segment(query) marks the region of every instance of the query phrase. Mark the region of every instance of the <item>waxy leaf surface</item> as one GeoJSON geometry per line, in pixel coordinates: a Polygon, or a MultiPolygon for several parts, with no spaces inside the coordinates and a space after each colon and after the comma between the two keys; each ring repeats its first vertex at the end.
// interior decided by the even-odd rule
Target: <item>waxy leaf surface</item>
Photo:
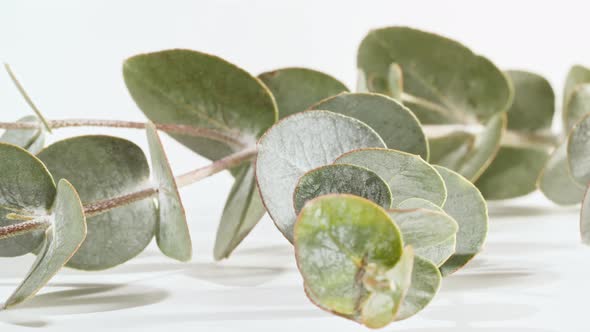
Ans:
{"type": "Polygon", "coordinates": [[[581,208],[580,223],[580,227],[582,242],[590,246],[590,186],[586,189],[582,203],[581,208]]]}
{"type": "MultiPolygon", "coordinates": [[[[438,212],[426,209],[392,209],[387,211],[400,230],[402,234],[404,245],[409,245],[416,250],[423,248],[431,247],[439,244],[454,236],[458,230],[458,226],[455,220],[443,213],[438,212]]],[[[428,256],[424,258],[430,259],[428,256]]]]}
{"type": "Polygon", "coordinates": [[[563,119],[564,131],[569,132],[579,120],[590,112],[590,81],[589,83],[583,84],[578,85],[572,92],[569,97],[566,103],[563,107],[563,119]]]}
{"type": "MultiPolygon", "coordinates": [[[[46,165],[56,180],[64,178],[74,185],[84,204],[92,203],[132,193],[150,186],[148,163],[142,150],[132,142],[116,137],[98,136],[81,136],[59,141],[49,146],[39,153],[39,157],[46,165]]],[[[153,237],[158,217],[153,198],[142,200],[87,218],[88,233],[86,239],[80,248],[66,266],[86,270],[101,270],[121,264],[138,255],[149,243],[153,237]]]]}
{"type": "MultiPolygon", "coordinates": [[[[235,138],[240,142],[247,145],[253,145],[258,137],[277,120],[277,111],[273,97],[263,83],[242,69],[218,57],[194,51],[176,49],[134,56],[125,61],[123,71],[125,82],[134,100],[147,117],[155,123],[186,125],[213,129],[235,138]]],[[[213,160],[219,159],[244,147],[199,137],[174,134],[174,138],[195,152],[213,160]]]]}
{"type": "Polygon", "coordinates": [[[549,158],[539,176],[537,183],[540,190],[545,196],[556,204],[565,205],[578,204],[582,200],[584,193],[584,187],[574,180],[568,165],[567,150],[567,143],[564,142],[555,149],[549,158]]]}
{"type": "MultiPolygon", "coordinates": [[[[33,129],[10,129],[5,131],[0,137],[0,142],[5,143],[12,144],[23,148],[34,154],[38,152],[42,149],[45,142],[45,129],[40,127],[33,129]]],[[[16,122],[34,123],[43,126],[36,116],[25,116],[16,122]]]]}
{"type": "Polygon", "coordinates": [[[352,165],[341,164],[322,166],[305,173],[299,180],[294,192],[294,206],[297,214],[307,201],[326,194],[350,194],[362,197],[374,202],[380,206],[387,209],[391,207],[392,195],[388,185],[375,173],[365,168],[352,165]]]}
{"type": "Polygon", "coordinates": [[[339,194],[322,196],[307,203],[299,215],[295,228],[295,248],[297,263],[304,280],[308,294],[318,306],[362,323],[361,313],[366,300],[376,291],[369,293],[368,287],[374,284],[366,280],[374,281],[387,277],[385,272],[393,268],[400,259],[402,252],[402,241],[400,232],[385,210],[370,201],[356,196],[339,194]],[[365,278],[358,278],[365,272],[365,278]]]}
{"type": "MultiPolygon", "coordinates": [[[[52,176],[40,160],[22,148],[8,144],[0,144],[0,227],[22,222],[23,220],[8,219],[7,215],[11,213],[16,214],[28,219],[47,216],[55,198],[56,190],[52,176]]],[[[34,231],[25,234],[0,240],[0,257],[10,257],[24,255],[38,248],[43,241],[43,231],[34,231]]]]}
{"type": "Polygon", "coordinates": [[[282,118],[306,110],[312,105],[324,99],[338,94],[342,92],[347,92],[348,88],[341,82],[327,74],[314,70],[303,68],[286,68],[260,74],[259,77],[270,90],[275,98],[278,108],[280,118],[282,118]]]}
{"type": "Polygon", "coordinates": [[[534,191],[537,189],[537,178],[545,165],[549,157],[548,152],[542,148],[528,148],[522,147],[502,146],[492,163],[477,181],[475,184],[481,192],[484,197],[489,200],[496,200],[507,199],[525,195],[534,191]]]}
{"type": "Polygon", "coordinates": [[[373,148],[369,148],[352,151],[341,156],[334,162],[337,164],[349,164],[364,167],[374,172],[378,175],[389,185],[393,199],[392,206],[395,207],[401,202],[406,199],[416,197],[425,199],[438,205],[442,205],[446,198],[446,191],[444,183],[441,177],[435,169],[418,156],[394,150],[373,148]]]}
{"type": "Polygon", "coordinates": [[[417,118],[411,111],[400,103],[384,95],[364,93],[343,93],[338,95],[324,100],[313,106],[311,109],[331,111],[352,117],[361,120],[375,130],[382,138],[388,148],[402,151],[421,156],[424,160],[428,160],[428,144],[425,135],[417,118]]]}
{"type": "Polygon", "coordinates": [[[543,77],[537,74],[531,72],[510,70],[505,72],[512,82],[514,89],[514,95],[513,102],[507,113],[508,119],[507,128],[524,133],[528,133],[540,131],[549,131],[551,126],[555,109],[555,96],[552,88],[549,82],[543,77]]]}
{"type": "Polygon", "coordinates": [[[481,249],[486,238],[488,226],[488,214],[486,202],[477,188],[470,182],[459,174],[443,167],[439,166],[435,167],[444,180],[447,190],[447,199],[443,206],[443,210],[457,222],[459,226],[457,237],[456,252],[441,267],[441,272],[443,276],[451,274],[469,262],[481,249]]]}
{"type": "Polygon", "coordinates": [[[474,53],[469,49],[457,42],[438,35],[405,27],[389,27],[371,31],[360,44],[357,59],[357,65],[364,73],[369,91],[388,94],[390,90],[390,66],[395,63],[400,66],[403,76],[404,101],[423,123],[473,122],[477,119],[487,120],[495,114],[507,110],[511,101],[511,87],[505,75],[487,59],[474,53]]]}
{"type": "Polygon", "coordinates": [[[57,193],[50,220],[51,224],[45,233],[45,238],[42,246],[40,250],[37,254],[37,258],[24,280],[6,302],[3,307],[7,308],[19,304],[35,294],[59,271],[74,254],[84,240],[86,233],[86,225],[83,207],[79,197],[75,190],[70,183],[63,179],[59,181],[57,188],[57,193]]]}
{"type": "Polygon", "coordinates": [[[147,139],[150,151],[151,162],[154,180],[158,189],[158,223],[156,229],[156,240],[161,251],[166,255],[180,261],[187,261],[191,259],[192,255],[192,244],[185,213],[178,191],[175,179],[170,166],[163,146],[158,135],[156,127],[150,122],[147,126],[147,139]]]}
{"type": "Polygon", "coordinates": [[[258,143],[258,154],[256,164],[256,177],[261,196],[266,208],[276,225],[289,241],[293,242],[293,226],[296,216],[293,204],[293,194],[299,178],[308,171],[323,165],[331,164],[335,159],[344,153],[356,149],[370,147],[386,147],[377,133],[365,124],[356,119],[331,112],[323,111],[307,111],[284,118],[265,133],[258,143]]]}
{"type": "Polygon", "coordinates": [[[567,152],[569,168],[574,179],[579,183],[584,186],[588,185],[590,182],[590,115],[587,115],[578,122],[577,123],[572,130],[569,135],[567,143],[567,152]]]}
{"type": "Polygon", "coordinates": [[[231,189],[229,196],[226,202],[217,232],[214,250],[214,259],[220,260],[229,256],[232,252],[250,232],[263,216],[266,211],[256,187],[255,172],[254,164],[247,164],[239,169],[236,173],[235,182],[231,189]]]}
{"type": "Polygon", "coordinates": [[[440,288],[442,277],[438,267],[428,260],[423,258],[420,256],[415,256],[412,271],[411,283],[408,291],[395,318],[396,321],[404,320],[414,315],[426,307],[432,300],[440,288]]]}

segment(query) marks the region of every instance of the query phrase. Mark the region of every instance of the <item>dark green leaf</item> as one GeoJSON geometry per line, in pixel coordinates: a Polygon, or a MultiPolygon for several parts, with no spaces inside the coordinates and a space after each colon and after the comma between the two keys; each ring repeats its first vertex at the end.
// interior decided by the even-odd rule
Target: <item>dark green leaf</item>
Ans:
{"type": "Polygon", "coordinates": [[[259,77],[270,90],[274,96],[277,103],[280,119],[292,114],[303,111],[312,105],[328,97],[336,95],[342,92],[347,92],[348,88],[342,83],[336,79],[322,72],[304,68],[286,68],[260,74],[259,77]]]}
{"type": "Polygon", "coordinates": [[[365,168],[352,165],[341,164],[339,165],[328,165],[319,167],[304,174],[299,180],[294,192],[294,202],[295,212],[298,213],[307,201],[326,194],[350,194],[362,197],[372,201],[384,208],[391,208],[392,196],[389,187],[377,174],[365,168]]]}

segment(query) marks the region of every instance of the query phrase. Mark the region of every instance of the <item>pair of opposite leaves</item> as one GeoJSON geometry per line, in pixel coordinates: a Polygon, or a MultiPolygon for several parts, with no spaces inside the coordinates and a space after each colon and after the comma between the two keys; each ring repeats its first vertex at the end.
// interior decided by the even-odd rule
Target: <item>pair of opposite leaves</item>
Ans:
{"type": "MultiPolygon", "coordinates": [[[[16,305],[33,295],[65,264],[70,267],[87,270],[102,270],[123,263],[139,254],[151,240],[155,233],[159,247],[167,256],[185,261],[191,258],[192,249],[186,221],[174,179],[154,126],[150,124],[147,129],[152,165],[157,192],[157,204],[151,199],[142,200],[98,214],[85,213],[85,207],[81,202],[90,203],[115,197],[149,187],[149,169],[145,156],[139,147],[129,141],[109,136],[82,136],[60,141],[40,151],[36,157],[25,150],[14,145],[4,143],[0,144],[0,152],[4,162],[0,164],[2,177],[0,201],[2,226],[29,221],[47,220],[47,226],[33,232],[0,240],[0,256],[17,256],[32,252],[37,253],[37,259],[23,282],[6,302],[5,307],[16,305]],[[56,189],[53,179],[60,179],[56,189]]],[[[26,139],[12,143],[26,143],[26,139]]]]}

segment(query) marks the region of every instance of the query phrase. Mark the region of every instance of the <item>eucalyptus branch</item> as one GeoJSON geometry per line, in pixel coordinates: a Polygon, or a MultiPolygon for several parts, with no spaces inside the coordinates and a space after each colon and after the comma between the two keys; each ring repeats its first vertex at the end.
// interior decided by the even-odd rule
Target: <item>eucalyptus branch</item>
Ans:
{"type": "MultiPolygon", "coordinates": [[[[247,143],[237,135],[234,135],[212,129],[186,125],[170,124],[155,124],[157,129],[172,134],[176,134],[189,136],[202,137],[225,143],[232,146],[241,148],[247,146],[247,143]]],[[[105,127],[118,128],[145,129],[146,123],[140,122],[112,120],[90,119],[62,119],[60,120],[46,120],[46,125],[51,129],[56,129],[72,127],[105,127]]],[[[32,122],[0,122],[0,129],[24,130],[29,129],[35,129],[40,128],[40,124],[32,122]]]]}
{"type": "MultiPolygon", "coordinates": [[[[251,147],[237,152],[226,157],[218,160],[206,166],[198,168],[178,176],[175,179],[178,187],[183,187],[194,183],[222,171],[236,166],[255,157],[257,151],[256,147],[251,147]]],[[[150,197],[158,193],[159,189],[151,187],[120,196],[86,204],[84,207],[84,211],[87,217],[96,215],[107,212],[115,208],[133,203],[150,197]]]]}
{"type": "MultiPolygon", "coordinates": [[[[559,143],[559,136],[549,132],[525,133],[507,129],[502,137],[501,144],[502,146],[525,147],[534,147],[555,148],[559,143]]],[[[436,138],[460,132],[468,133],[473,135],[477,135],[483,131],[485,127],[480,124],[471,124],[467,125],[463,124],[444,124],[440,125],[423,125],[423,129],[428,138],[436,138]]]]}
{"type": "Polygon", "coordinates": [[[50,224],[48,219],[43,218],[41,219],[36,219],[6,226],[0,227],[0,240],[3,239],[20,235],[37,230],[41,230],[47,228],[50,224]]]}

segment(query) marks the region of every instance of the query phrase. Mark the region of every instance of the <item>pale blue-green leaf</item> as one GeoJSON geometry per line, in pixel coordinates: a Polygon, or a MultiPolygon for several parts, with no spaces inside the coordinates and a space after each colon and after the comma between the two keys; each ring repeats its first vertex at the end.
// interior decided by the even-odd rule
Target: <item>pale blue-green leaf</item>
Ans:
{"type": "Polygon", "coordinates": [[[367,93],[343,93],[336,96],[328,98],[312,106],[312,109],[331,111],[352,117],[361,120],[372,128],[381,136],[388,148],[402,151],[421,156],[424,160],[428,160],[428,142],[419,122],[415,115],[407,108],[400,103],[386,96],[377,94],[367,93]]]}
{"type": "Polygon", "coordinates": [[[164,149],[161,142],[154,124],[150,122],[146,125],[147,139],[150,151],[151,163],[154,180],[158,189],[158,223],[156,229],[156,240],[161,251],[166,255],[180,261],[187,261],[191,259],[192,255],[192,244],[185,213],[175,180],[164,149]]]}
{"type": "Polygon", "coordinates": [[[392,206],[396,207],[399,203],[408,198],[417,197],[426,199],[438,205],[442,205],[446,198],[446,191],[444,183],[441,177],[434,168],[418,156],[399,151],[387,149],[367,148],[346,153],[338,158],[335,162],[337,164],[350,164],[364,167],[376,173],[389,185],[393,199],[392,206]]]}
{"type": "MultiPolygon", "coordinates": [[[[15,220],[7,217],[7,214],[12,213],[20,215],[25,219],[32,219],[47,216],[55,198],[55,185],[52,177],[43,163],[29,152],[19,147],[8,144],[0,143],[0,227],[22,222],[22,220],[15,220]]],[[[38,248],[43,241],[43,231],[36,231],[0,240],[0,257],[10,257],[24,255],[38,248]]]]}
{"type": "Polygon", "coordinates": [[[578,121],[569,134],[567,142],[567,153],[569,168],[574,179],[583,186],[587,186],[590,182],[590,113],[578,121]]]}
{"type": "Polygon", "coordinates": [[[385,147],[383,141],[375,131],[365,124],[353,118],[327,111],[307,111],[284,118],[265,133],[258,143],[258,153],[256,165],[256,174],[258,187],[266,209],[278,228],[291,243],[293,239],[293,226],[296,216],[293,204],[293,194],[299,178],[309,170],[331,163],[342,154],[355,149],[370,147],[385,147]]]}
{"type": "Polygon", "coordinates": [[[539,176],[537,181],[537,185],[540,190],[545,196],[556,204],[565,205],[578,204],[582,200],[584,193],[584,187],[574,180],[568,165],[567,150],[567,144],[564,142],[555,149],[549,158],[539,176]]]}
{"type": "Polygon", "coordinates": [[[3,307],[7,308],[16,305],[35,295],[67,262],[81,245],[86,235],[86,226],[83,206],[77,193],[71,184],[66,180],[61,179],[58,184],[55,202],[52,208],[51,225],[45,233],[45,239],[42,247],[37,256],[37,258],[24,280],[6,302],[3,307]]]}

